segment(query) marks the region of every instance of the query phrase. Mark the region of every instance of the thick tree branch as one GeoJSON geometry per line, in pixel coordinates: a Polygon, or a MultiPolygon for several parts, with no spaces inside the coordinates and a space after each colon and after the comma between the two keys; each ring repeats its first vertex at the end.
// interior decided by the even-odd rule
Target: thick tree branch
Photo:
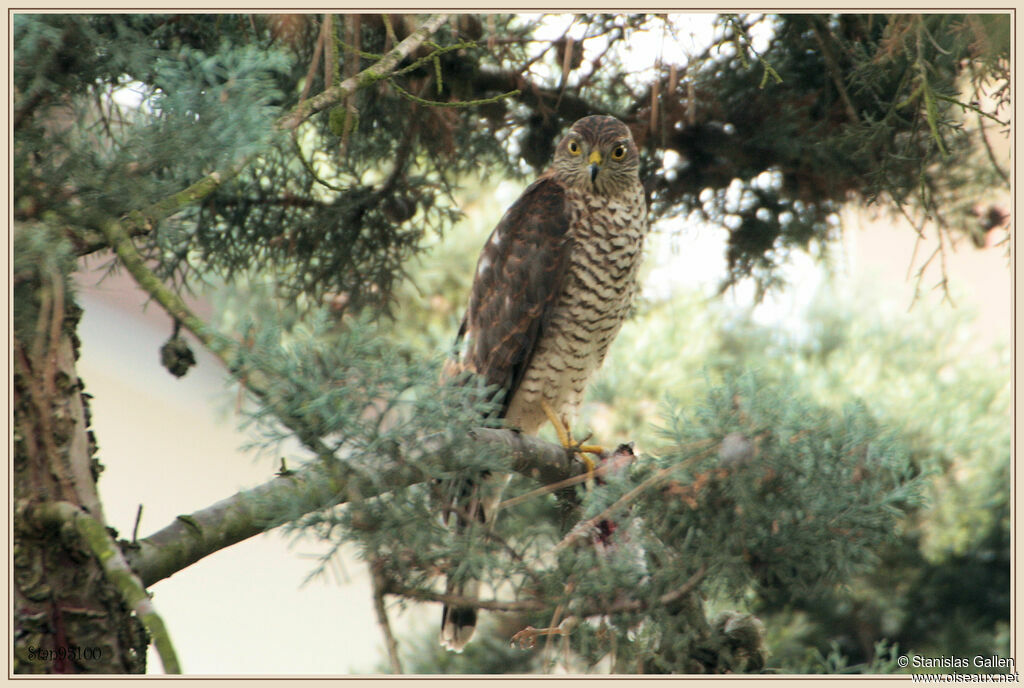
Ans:
{"type": "MultiPolygon", "coordinates": [[[[348,480],[342,463],[328,473],[319,465],[281,475],[259,486],[240,492],[192,514],[180,516],[167,526],[146,538],[124,545],[129,562],[147,587],[170,576],[213,553],[290,521],[306,513],[345,502],[348,480]]],[[[582,465],[567,463],[564,449],[559,445],[509,430],[481,428],[473,432],[474,438],[481,442],[505,446],[510,450],[513,470],[546,483],[562,480],[582,470],[582,465]]],[[[400,468],[382,466],[380,483],[398,488],[410,484],[409,474],[400,468]]],[[[416,451],[423,456],[406,460],[426,460],[435,448],[427,444],[416,451]]],[[[365,498],[378,495],[362,494],[365,498]]]]}

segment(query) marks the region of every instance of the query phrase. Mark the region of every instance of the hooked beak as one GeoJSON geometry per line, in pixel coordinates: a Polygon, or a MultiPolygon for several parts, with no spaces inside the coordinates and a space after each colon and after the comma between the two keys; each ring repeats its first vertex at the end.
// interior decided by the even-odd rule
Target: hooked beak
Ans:
{"type": "Polygon", "coordinates": [[[590,164],[589,168],[590,170],[590,175],[592,183],[596,180],[596,177],[600,169],[601,161],[601,155],[599,151],[595,150],[591,152],[588,160],[590,164]]]}

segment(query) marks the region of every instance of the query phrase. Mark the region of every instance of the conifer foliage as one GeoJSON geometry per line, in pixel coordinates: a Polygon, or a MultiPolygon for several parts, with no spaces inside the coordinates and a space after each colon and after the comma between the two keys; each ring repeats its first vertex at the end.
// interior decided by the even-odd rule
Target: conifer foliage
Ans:
{"type": "Polygon", "coordinates": [[[511,15],[87,15],[13,14],[14,414],[14,671],[140,673],[151,642],[169,673],[180,669],[171,638],[144,589],[208,554],[273,527],[299,529],[331,544],[325,564],[345,542],[354,544],[373,569],[379,620],[389,639],[389,670],[404,669],[387,621],[386,600],[446,601],[437,583],[441,576],[484,580],[494,596],[462,601],[493,612],[503,644],[485,636],[461,658],[442,657],[427,670],[547,670],[551,657],[503,646],[559,645],[576,671],[602,665],[623,673],[762,671],[768,666],[763,621],[735,609],[707,613],[704,598],[773,600],[821,595],[871,568],[919,502],[921,461],[876,412],[853,399],[828,407],[795,385],[749,372],[715,378],[705,397],[672,406],[660,427],[660,450],[636,456],[624,446],[589,481],[557,445],[518,435],[487,420],[488,395],[473,386],[439,386],[442,347],[426,348],[388,320],[416,256],[461,218],[453,192],[470,175],[525,177],[547,165],[558,135],[579,116],[613,113],[630,126],[638,143],[652,220],[692,216],[730,229],[724,286],[749,276],[768,289],[789,249],[826,253],[840,205],[853,200],[885,204],[915,219],[932,217],[949,240],[1010,229],[977,210],[988,188],[1010,185],[986,133],[1009,126],[1009,15],[722,15],[707,50],[693,57],[663,53],[648,71],[627,75],[622,52],[632,42],[679,31],[678,16],[596,14],[546,18],[511,15]],[[78,310],[70,278],[80,258],[94,254],[127,271],[177,323],[161,355],[173,375],[186,374],[195,357],[178,330],[187,330],[218,357],[247,395],[245,410],[268,448],[296,439],[304,449],[267,482],[129,544],[106,527],[95,484],[101,473],[83,384],[76,372],[78,310]],[[451,476],[488,470],[516,473],[497,530],[455,533],[440,525],[438,488],[451,476]],[[246,295],[248,307],[207,323],[189,310],[180,294],[216,283],[246,295]],[[538,38],[546,25],[568,25],[561,38],[538,38]],[[103,649],[89,655],[56,652],[69,646],[103,649]]]}

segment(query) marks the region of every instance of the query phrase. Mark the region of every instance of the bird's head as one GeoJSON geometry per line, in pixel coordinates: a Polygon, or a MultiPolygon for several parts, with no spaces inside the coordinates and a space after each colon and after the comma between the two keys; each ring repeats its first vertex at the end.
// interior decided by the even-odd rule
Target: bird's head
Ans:
{"type": "Polygon", "coordinates": [[[569,185],[587,189],[603,195],[612,196],[634,190],[638,180],[639,155],[630,131],[622,122],[614,117],[595,115],[579,119],[559,143],[554,156],[553,168],[557,176],[569,185]]]}

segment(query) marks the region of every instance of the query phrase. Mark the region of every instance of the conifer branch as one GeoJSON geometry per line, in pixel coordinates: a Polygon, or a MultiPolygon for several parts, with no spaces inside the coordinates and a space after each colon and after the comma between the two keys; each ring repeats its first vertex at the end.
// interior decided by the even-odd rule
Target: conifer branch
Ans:
{"type": "Polygon", "coordinates": [[[374,64],[337,84],[328,86],[323,92],[299,103],[289,114],[278,120],[277,127],[284,129],[295,129],[310,116],[340,102],[361,88],[367,87],[392,75],[401,61],[417,49],[447,21],[447,15],[440,14],[429,17],[423,24],[374,64]]]}
{"type": "Polygon", "coordinates": [[[298,137],[297,131],[293,129],[292,136],[293,144],[297,159],[309,175],[318,183],[331,190],[346,193],[349,189],[344,186],[335,185],[321,177],[318,172],[314,169],[312,160],[307,160],[301,146],[298,137]]]}
{"type": "MultiPolygon", "coordinates": [[[[124,226],[120,222],[112,221],[103,226],[103,232],[108,244],[115,252],[140,287],[156,300],[175,321],[185,326],[212,353],[219,358],[228,370],[237,373],[234,359],[237,353],[237,344],[211,330],[205,322],[194,314],[180,296],[162,282],[145,264],[144,260],[135,248],[124,226]]],[[[239,375],[239,381],[270,407],[285,426],[289,428],[310,450],[325,460],[332,458],[333,454],[316,433],[308,428],[302,421],[281,410],[266,393],[239,375]]]]}
{"type": "Polygon", "coordinates": [[[979,117],[984,117],[990,119],[1000,125],[1006,127],[1011,124],[1007,121],[1005,122],[999,119],[994,115],[983,110],[976,105],[971,103],[966,103],[957,99],[934,91],[933,95],[936,99],[945,101],[976,113],[979,117]]]}
{"type": "Polygon", "coordinates": [[[578,524],[563,538],[553,550],[553,554],[556,554],[583,537],[589,535],[600,522],[611,518],[618,510],[627,506],[646,490],[665,480],[672,473],[710,455],[719,449],[716,445],[702,451],[684,460],[660,470],[642,482],[604,510],[592,518],[578,524]]]}
{"type": "Polygon", "coordinates": [[[163,283],[145,264],[144,260],[132,243],[129,232],[129,227],[117,221],[110,221],[101,228],[107,244],[112,248],[139,286],[158,302],[176,322],[179,322],[197,337],[204,346],[224,361],[233,347],[228,341],[215,335],[202,320],[193,314],[181,297],[163,283]]]}
{"type": "Polygon", "coordinates": [[[58,528],[70,527],[99,563],[109,581],[117,590],[125,604],[135,612],[151,636],[166,674],[181,674],[181,669],[169,633],[162,619],[156,610],[142,582],[129,565],[121,551],[102,524],[76,505],[68,502],[45,502],[32,507],[22,520],[23,523],[33,523],[58,528]]]}
{"type": "MultiPolygon", "coordinates": [[[[245,491],[194,514],[182,517],[155,535],[138,542],[138,556],[132,557],[136,569],[147,586],[184,568],[207,555],[284,523],[302,514],[337,503],[338,495],[344,494],[345,477],[335,473],[324,479],[321,474],[308,471],[302,475],[283,476],[253,490],[245,491]],[[319,481],[298,492],[287,513],[269,513],[264,506],[256,514],[251,499],[281,495],[278,491],[294,490],[302,482],[319,481]]],[[[174,318],[190,331],[232,371],[237,350],[236,343],[215,333],[188,308],[187,304],[148,268],[122,224],[113,220],[102,227],[104,236],[138,284],[174,318]]],[[[473,436],[480,441],[504,444],[511,449],[514,470],[544,482],[554,482],[567,478],[565,452],[561,446],[509,431],[480,427],[473,436]]],[[[267,403],[284,425],[331,468],[341,467],[319,436],[297,419],[284,412],[258,388],[247,382],[249,389],[267,403]]]]}
{"type": "MultiPolygon", "coordinates": [[[[288,471],[259,486],[241,491],[197,512],[180,516],[164,528],[137,542],[124,544],[128,559],[147,587],[222,549],[282,525],[306,513],[347,502],[348,480],[342,463],[325,473],[322,463],[308,468],[288,471]]],[[[472,432],[473,438],[483,443],[504,445],[512,450],[512,468],[521,475],[552,483],[584,469],[580,464],[568,464],[564,450],[560,445],[509,430],[480,427],[472,432]]],[[[379,483],[397,489],[413,483],[402,466],[381,466],[379,483]]],[[[415,460],[426,460],[437,447],[425,443],[415,460]]],[[[374,498],[379,494],[362,493],[363,498],[374,498]]]]}
{"type": "MultiPolygon", "coordinates": [[[[202,200],[211,194],[225,182],[237,175],[249,161],[249,157],[242,161],[223,170],[214,171],[186,188],[154,203],[140,210],[134,210],[128,213],[119,221],[126,236],[133,237],[147,234],[152,231],[159,222],[202,200]]],[[[71,239],[74,246],[76,255],[80,257],[112,246],[103,229],[99,231],[89,231],[72,235],[71,239]]]]}

